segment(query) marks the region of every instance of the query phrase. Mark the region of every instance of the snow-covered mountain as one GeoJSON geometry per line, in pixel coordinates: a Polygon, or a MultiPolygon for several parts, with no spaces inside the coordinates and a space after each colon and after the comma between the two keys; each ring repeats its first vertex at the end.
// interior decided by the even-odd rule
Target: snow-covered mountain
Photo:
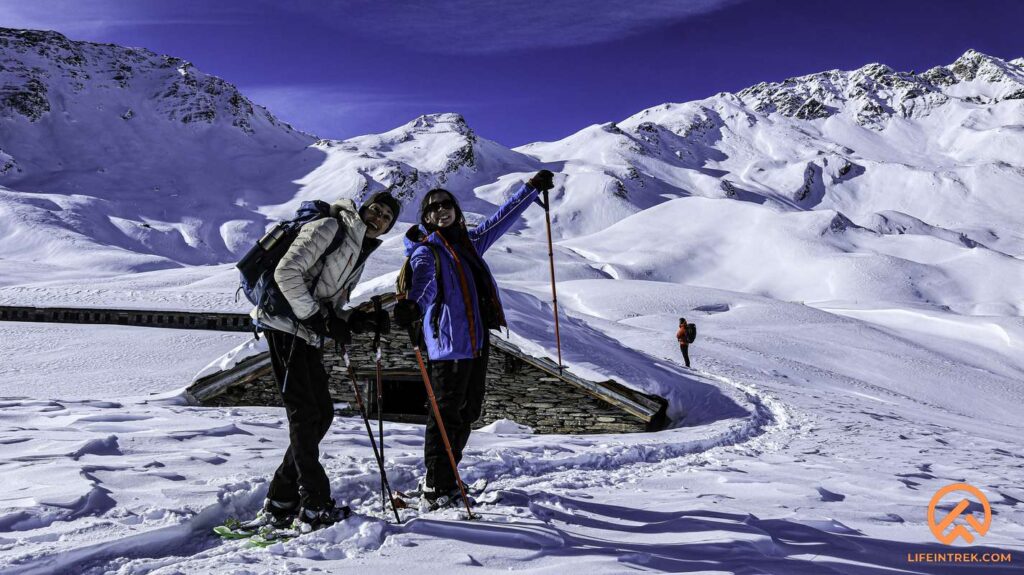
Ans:
{"type": "Polygon", "coordinates": [[[897,72],[876,63],[851,72],[832,71],[749,88],[736,94],[723,93],[701,101],[654,106],[620,122],[589,127],[561,141],[526,145],[517,150],[562,167],[565,185],[557,199],[556,229],[573,239],[564,243],[615,278],[651,279],[734,290],[791,301],[866,301],[946,307],[963,313],[1021,315],[1024,303],[1014,286],[1024,281],[1024,230],[1019,219],[1024,210],[1024,97],[1024,60],[1004,61],[969,50],[953,64],[918,74],[897,72]],[[623,250],[625,237],[634,250],[623,250]],[[1005,280],[978,281],[986,276],[1005,280]]]}
{"type": "Polygon", "coordinates": [[[888,234],[899,228],[912,234],[926,228],[921,222],[947,229],[960,237],[1017,255],[1024,253],[1024,236],[1013,220],[1024,206],[1024,198],[1017,192],[1024,183],[1020,150],[1024,141],[1024,58],[1007,62],[969,50],[953,64],[920,74],[898,72],[876,63],[851,72],[834,71],[753,86],[736,94],[722,93],[702,101],[660,105],[619,122],[589,127],[559,142],[531,144],[518,149],[549,162],[563,161],[582,185],[572,187],[566,201],[583,208],[593,193],[618,197],[621,211],[609,210],[602,222],[592,217],[579,231],[601,230],[621,213],[658,204],[666,197],[694,195],[770,204],[780,210],[832,209],[840,212],[857,224],[888,234]]]}
{"type": "MultiPolygon", "coordinates": [[[[765,295],[790,301],[872,300],[943,306],[964,313],[1018,314],[1024,307],[1013,286],[1023,280],[1024,230],[1019,223],[1024,197],[1024,59],[1004,61],[970,50],[952,64],[916,75],[873,63],[851,72],[832,71],[755,86],[694,102],[660,105],[615,123],[591,126],[560,141],[531,144],[512,150],[478,136],[458,114],[425,115],[386,133],[331,142],[298,132],[240,94],[230,83],[199,71],[182,60],[138,49],[71,41],[57,33],[3,30],[0,111],[0,213],[5,221],[0,237],[0,257],[33,270],[57,268],[87,273],[133,271],[234,261],[272,220],[287,217],[301,199],[361,197],[388,186],[410,207],[401,219],[412,222],[418,199],[430,188],[444,185],[463,197],[467,213],[487,214],[527,174],[545,166],[559,173],[553,197],[554,234],[564,240],[568,258],[620,279],[657,279],[765,295]],[[620,248],[625,238],[646,248],[647,258],[620,248]],[[1013,280],[977,284],[981,272],[1013,280]],[[829,281],[807,281],[809,268],[829,281]]],[[[536,239],[544,228],[541,211],[527,212],[521,234],[536,239]]]]}
{"type": "Polygon", "coordinates": [[[261,228],[248,204],[264,204],[296,189],[289,181],[312,168],[318,155],[308,148],[315,138],[294,130],[242,96],[230,83],[198,71],[189,62],[139,49],[70,41],[58,33],[0,29],[0,142],[4,169],[0,171],[0,208],[6,216],[0,251],[4,258],[43,261],[70,245],[82,259],[64,264],[85,269],[139,270],[225,260],[239,247],[231,239],[242,232],[257,233],[261,228]]]}
{"type": "Polygon", "coordinates": [[[1006,62],[970,50],[953,64],[920,74],[898,72],[876,63],[851,72],[831,71],[682,104],[663,104],[618,122],[588,127],[558,142],[529,144],[512,151],[476,135],[456,113],[424,116],[386,133],[332,142],[298,132],[243,96],[231,84],[196,70],[189,62],[139,49],[70,41],[58,33],[0,30],[3,68],[0,74],[0,206],[13,221],[0,245],[6,258],[44,260],[55,240],[73,244],[84,254],[81,267],[140,270],[185,264],[231,262],[271,220],[287,216],[298,200],[314,197],[361,196],[389,185],[409,202],[436,185],[446,185],[467,199],[469,211],[487,211],[525,174],[545,166],[562,173],[554,209],[557,236],[574,237],[590,234],[668,199],[693,195],[766,204],[778,211],[833,210],[854,224],[882,234],[921,234],[1016,255],[1024,254],[1024,237],[1012,219],[1024,205],[1018,190],[1024,182],[1019,151],[1024,138],[1024,59],[1006,62]]]}
{"type": "Polygon", "coordinates": [[[141,270],[175,265],[232,261],[272,219],[286,217],[300,198],[345,196],[357,198],[389,185],[408,201],[434,186],[446,185],[469,200],[469,211],[487,211],[524,174],[546,166],[563,173],[554,208],[557,236],[584,236],[672,198],[694,195],[767,204],[777,211],[832,210],[852,224],[883,234],[920,234],[1015,255],[1024,254],[1024,237],[1012,218],[1024,209],[1022,162],[1017,152],[1024,142],[1024,60],[1003,61],[970,50],[953,64],[915,75],[874,63],[852,72],[830,71],[682,104],[663,104],[616,123],[592,126],[559,141],[506,149],[475,134],[457,114],[424,116],[384,134],[327,142],[293,130],[221,79],[199,72],[189,62],[139,49],[71,41],[57,33],[3,30],[0,34],[4,70],[0,71],[0,205],[13,222],[0,246],[6,258],[44,260],[56,241],[74,244],[85,256],[78,264],[88,268],[141,270]]]}
{"type": "Polygon", "coordinates": [[[188,62],[141,49],[72,41],[57,33],[0,29],[0,210],[5,224],[0,235],[0,257],[97,271],[134,271],[236,260],[273,219],[284,217],[305,197],[362,197],[369,191],[393,185],[406,198],[468,170],[467,188],[490,182],[491,174],[535,169],[535,161],[476,136],[457,114],[424,117],[385,134],[357,138],[345,143],[322,141],[297,131],[239,93],[232,84],[198,70],[188,62]],[[52,256],[70,247],[79,255],[73,263],[52,256]]]}

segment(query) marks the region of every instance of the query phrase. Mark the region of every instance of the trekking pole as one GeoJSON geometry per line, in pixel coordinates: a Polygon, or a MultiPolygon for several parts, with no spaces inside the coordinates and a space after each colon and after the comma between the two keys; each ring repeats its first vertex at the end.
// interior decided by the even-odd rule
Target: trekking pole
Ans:
{"type": "MultiPolygon", "coordinates": [[[[341,346],[343,353],[344,362],[351,381],[358,408],[362,417],[380,472],[381,482],[390,499],[392,508],[397,522],[401,524],[402,522],[398,513],[395,499],[393,495],[387,478],[383,460],[374,437],[372,431],[364,405],[355,374],[354,370],[351,365],[347,351],[347,347],[341,346]]],[[[338,343],[336,341],[336,352],[338,343]]]]}
{"type": "Polygon", "coordinates": [[[548,245],[549,249],[549,260],[552,294],[552,302],[554,318],[559,372],[561,374],[563,368],[562,363],[557,297],[555,278],[555,272],[553,256],[553,244],[552,240],[548,190],[543,190],[543,205],[545,212],[548,245]]]}
{"type": "MultiPolygon", "coordinates": [[[[385,448],[384,441],[384,432],[382,414],[383,414],[382,371],[382,356],[380,327],[375,323],[375,334],[374,338],[375,358],[376,384],[378,428],[378,436],[380,439],[380,454],[383,461],[385,448]]],[[[371,297],[375,313],[378,318],[382,310],[381,298],[379,295],[371,297]]],[[[385,492],[382,480],[381,486],[382,508],[385,504],[385,492]]]]}
{"type": "MultiPolygon", "coordinates": [[[[281,391],[283,397],[287,389],[288,382],[292,358],[295,347],[295,342],[299,328],[297,323],[293,333],[285,366],[285,372],[282,384],[281,391]]],[[[269,345],[269,338],[268,340],[268,347],[269,345]]]]}
{"type": "Polygon", "coordinates": [[[442,438],[451,466],[456,478],[469,519],[474,519],[475,517],[471,510],[463,481],[460,476],[451,446],[430,381],[416,335],[422,331],[422,322],[417,320],[409,329],[409,334],[429,400],[432,407],[434,417],[442,438]]]}

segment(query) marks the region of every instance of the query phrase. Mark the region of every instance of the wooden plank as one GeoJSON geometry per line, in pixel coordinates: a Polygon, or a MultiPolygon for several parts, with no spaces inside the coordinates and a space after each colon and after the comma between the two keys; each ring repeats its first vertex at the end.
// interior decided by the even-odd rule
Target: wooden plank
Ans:
{"type": "Polygon", "coordinates": [[[251,331],[251,318],[246,314],[177,311],[173,310],[133,310],[110,308],[77,308],[55,307],[0,306],[5,311],[0,317],[0,321],[22,321],[52,323],[105,324],[163,328],[226,331],[240,332],[251,331]]]}

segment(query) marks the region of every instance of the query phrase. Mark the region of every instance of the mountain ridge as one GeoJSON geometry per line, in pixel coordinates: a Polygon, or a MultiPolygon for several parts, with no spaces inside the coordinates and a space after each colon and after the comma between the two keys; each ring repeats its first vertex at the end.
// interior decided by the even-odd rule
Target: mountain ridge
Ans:
{"type": "MultiPolygon", "coordinates": [[[[699,259],[700,266],[671,280],[713,285],[697,278],[717,278],[718,287],[793,299],[828,299],[830,291],[802,288],[771,274],[789,273],[782,267],[759,280],[743,279],[739,271],[757,264],[758,243],[730,242],[730,234],[770,233],[783,253],[851,253],[877,261],[868,266],[848,257],[822,267],[852,282],[860,269],[877,276],[907,272],[912,279],[891,297],[912,297],[964,311],[1017,309],[1022,305],[1002,290],[969,289],[978,296],[943,295],[943,282],[963,284],[982,261],[1015,278],[1024,246],[1017,213],[1024,213],[1024,200],[1012,191],[1024,187],[1024,170],[1012,150],[1023,148],[1022,101],[1014,95],[1021,81],[1024,59],[1005,61],[970,50],[954,62],[916,75],[873,63],[849,72],[826,71],[683,103],[664,103],[615,122],[591,125],[560,140],[507,148],[481,136],[457,113],[425,114],[386,132],[339,140],[320,139],[294,130],[254,104],[251,112],[230,105],[235,94],[182,60],[153,55],[155,68],[135,68],[123,88],[112,65],[89,77],[68,75],[84,85],[78,93],[70,83],[63,88],[80,99],[77,108],[45,85],[49,109],[33,119],[9,108],[0,114],[0,218],[8,224],[0,235],[0,258],[36,269],[49,264],[60,274],[125,273],[181,266],[232,262],[276,219],[287,218],[302,199],[349,197],[358,201],[381,189],[391,189],[407,207],[401,221],[415,221],[414,207],[429,189],[444,186],[459,195],[471,223],[487,215],[534,171],[545,167],[558,173],[551,208],[554,237],[582,255],[581,241],[606,245],[609,229],[640,235],[660,230],[631,222],[672,223],[647,211],[666,210],[685,227],[689,211],[717,221],[678,249],[699,259]],[[88,99],[97,94],[134,93],[140,102],[128,120],[116,100],[88,99]],[[733,243],[739,255],[713,260],[698,255],[733,243]],[[694,202],[666,202],[693,197],[725,202],[720,209],[694,202]],[[43,126],[66,137],[60,142],[45,141],[43,126]],[[812,230],[799,213],[821,211],[812,230]],[[862,111],[872,101],[883,110],[868,119],[862,111]],[[195,89],[204,95],[191,107],[195,89]],[[55,254],[76,253],[72,262],[55,254]],[[235,121],[248,118],[250,130],[235,121]]],[[[524,271],[519,245],[531,252],[545,229],[542,210],[527,210],[497,268],[524,271]]],[[[606,249],[566,264],[621,278],[657,277],[650,261],[640,268],[606,249]]],[[[76,53],[55,36],[35,36],[32,57],[75,62],[76,53]]],[[[4,79],[21,52],[13,53],[0,42],[4,79]]],[[[799,258],[782,258],[779,265],[799,266],[799,258]]],[[[10,80],[2,80],[0,94],[11,94],[10,80]]],[[[89,50],[123,50],[88,43],[89,50]]],[[[629,238],[618,238],[627,245],[647,245],[629,238]]],[[[873,282],[878,298],[890,294],[873,282]]]]}

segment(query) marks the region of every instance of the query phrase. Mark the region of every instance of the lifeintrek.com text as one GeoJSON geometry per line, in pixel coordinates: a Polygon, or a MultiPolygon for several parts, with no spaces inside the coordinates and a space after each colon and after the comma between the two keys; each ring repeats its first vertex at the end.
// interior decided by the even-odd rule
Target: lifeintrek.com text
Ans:
{"type": "Polygon", "coordinates": [[[915,553],[907,552],[907,559],[909,563],[1012,563],[1012,553],[974,553],[952,552],[919,552],[915,553]]]}

